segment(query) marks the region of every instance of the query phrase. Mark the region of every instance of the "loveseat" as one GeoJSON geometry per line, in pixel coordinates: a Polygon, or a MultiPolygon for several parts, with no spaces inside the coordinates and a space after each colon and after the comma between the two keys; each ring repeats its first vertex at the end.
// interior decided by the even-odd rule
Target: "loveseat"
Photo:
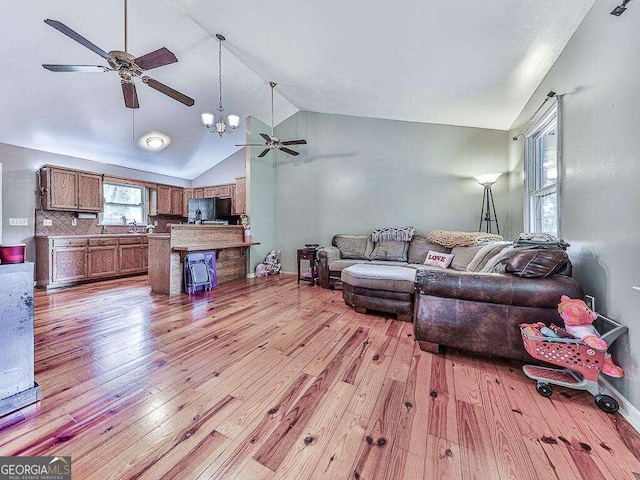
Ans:
{"type": "Polygon", "coordinates": [[[562,294],[581,299],[584,295],[581,285],[571,278],[571,262],[561,248],[515,247],[506,241],[482,245],[449,247],[429,241],[426,236],[415,234],[410,242],[373,242],[370,235],[335,235],[331,247],[323,247],[318,252],[319,284],[326,289],[335,286],[343,279],[350,282],[349,267],[356,265],[375,265],[375,281],[369,284],[343,285],[343,295],[346,303],[361,311],[369,309],[398,314],[398,319],[413,320],[415,337],[423,351],[440,352],[440,346],[450,346],[477,353],[525,360],[530,358],[523,347],[518,324],[539,322],[563,324],[556,310],[562,294]],[[450,266],[444,269],[423,264],[429,251],[454,255],[450,266]],[[385,267],[394,267],[394,277],[398,276],[398,267],[413,272],[401,282],[394,278],[384,279],[385,267]],[[385,281],[394,286],[393,291],[387,291],[385,281]]]}

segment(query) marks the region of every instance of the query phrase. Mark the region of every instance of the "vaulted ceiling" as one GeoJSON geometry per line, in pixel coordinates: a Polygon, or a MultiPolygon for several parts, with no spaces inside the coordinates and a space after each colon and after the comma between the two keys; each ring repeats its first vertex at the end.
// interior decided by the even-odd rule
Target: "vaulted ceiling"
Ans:
{"type": "Polygon", "coordinates": [[[115,73],[52,73],[42,68],[41,63],[104,64],[103,59],[42,22],[47,18],[61,21],[106,51],[124,49],[123,1],[33,0],[6,5],[0,23],[3,40],[0,44],[0,90],[4,93],[0,113],[0,142],[191,179],[215,165],[238,149],[233,144],[244,142],[244,128],[222,139],[206,132],[199,122],[200,113],[217,107],[217,32],[227,36],[223,53],[223,102],[227,113],[236,112],[243,118],[252,115],[270,124],[269,79],[279,82],[276,98],[276,124],[300,110],[508,130],[595,0],[493,0],[489,2],[432,0],[419,2],[414,0],[355,2],[328,0],[320,2],[263,1],[215,2],[208,0],[131,0],[129,7],[129,51],[137,57],[165,45],[180,61],[148,72],[150,76],[196,99],[196,106],[188,108],[138,83],[139,109],[134,112],[124,107],[119,79],[115,73]],[[154,129],[170,135],[173,143],[163,152],[152,153],[141,149],[136,142],[139,136],[154,129]]]}

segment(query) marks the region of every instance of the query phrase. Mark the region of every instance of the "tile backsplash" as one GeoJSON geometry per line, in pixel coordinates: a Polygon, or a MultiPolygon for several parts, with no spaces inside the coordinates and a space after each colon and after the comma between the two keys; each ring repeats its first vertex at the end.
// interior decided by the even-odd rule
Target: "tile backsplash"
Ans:
{"type": "MultiPolygon", "coordinates": [[[[35,211],[35,236],[58,235],[83,235],[100,234],[102,228],[98,223],[98,218],[77,218],[75,213],[71,212],[64,212],[40,210],[35,211]],[[45,219],[53,221],[51,226],[44,226],[43,222],[45,219]],[[73,219],[77,219],[77,225],[73,227],[72,223],[73,219]]],[[[169,230],[167,225],[171,223],[181,223],[185,221],[184,217],[157,215],[159,216],[149,216],[149,222],[157,221],[156,233],[167,233],[169,230]]],[[[122,225],[109,225],[106,232],[111,234],[126,233],[131,227],[122,225]]]]}

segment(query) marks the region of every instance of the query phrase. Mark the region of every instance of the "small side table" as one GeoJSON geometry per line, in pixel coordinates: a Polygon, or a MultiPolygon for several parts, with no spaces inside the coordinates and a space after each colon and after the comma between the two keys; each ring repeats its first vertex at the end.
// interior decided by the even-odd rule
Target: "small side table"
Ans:
{"type": "Polygon", "coordinates": [[[309,281],[313,285],[315,285],[317,277],[316,268],[315,269],[316,261],[316,257],[317,249],[310,249],[305,248],[297,250],[297,261],[298,273],[297,282],[299,286],[301,280],[305,281],[309,281]],[[305,260],[309,261],[310,268],[311,272],[311,277],[306,277],[301,275],[301,260],[305,260]]]}

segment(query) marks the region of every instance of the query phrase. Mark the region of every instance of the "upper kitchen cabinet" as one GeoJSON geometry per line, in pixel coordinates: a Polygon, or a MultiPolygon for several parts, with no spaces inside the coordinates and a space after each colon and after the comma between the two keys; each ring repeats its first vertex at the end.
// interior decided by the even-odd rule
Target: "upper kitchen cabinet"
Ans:
{"type": "Polygon", "coordinates": [[[50,166],[45,166],[39,171],[40,181],[41,205],[44,210],[54,210],[88,212],[100,212],[103,208],[103,175],[50,166]]]}
{"type": "Polygon", "coordinates": [[[157,190],[157,214],[166,215],[174,215],[183,216],[183,189],[181,188],[158,185],[157,190]]]}
{"type": "Polygon", "coordinates": [[[233,206],[233,215],[241,215],[246,213],[246,177],[240,177],[236,179],[236,183],[234,187],[233,206]]]}

